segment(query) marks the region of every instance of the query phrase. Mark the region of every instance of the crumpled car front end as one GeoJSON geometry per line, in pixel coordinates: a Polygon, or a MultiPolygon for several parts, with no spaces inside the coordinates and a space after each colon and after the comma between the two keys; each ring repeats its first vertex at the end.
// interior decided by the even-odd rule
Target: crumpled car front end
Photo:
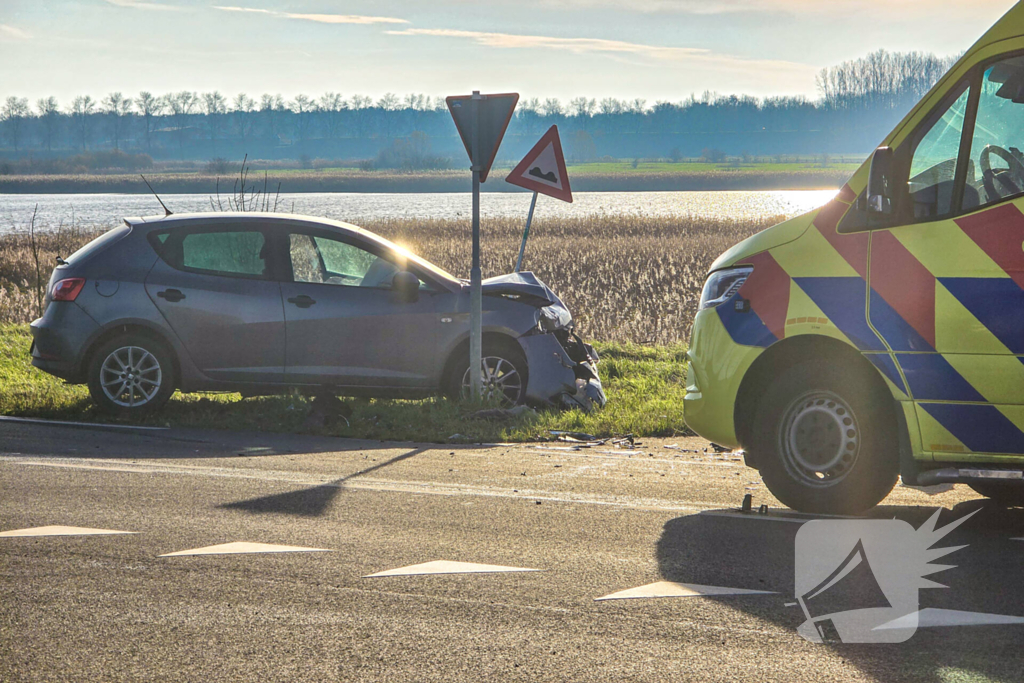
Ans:
{"type": "Polygon", "coordinates": [[[483,284],[484,296],[499,296],[512,299],[536,309],[535,326],[517,339],[524,352],[529,370],[526,397],[527,404],[542,406],[554,406],[568,409],[577,408],[588,412],[605,407],[607,400],[598,372],[599,356],[592,346],[586,343],[575,333],[572,315],[560,299],[531,272],[521,272],[486,280],[483,284]]]}

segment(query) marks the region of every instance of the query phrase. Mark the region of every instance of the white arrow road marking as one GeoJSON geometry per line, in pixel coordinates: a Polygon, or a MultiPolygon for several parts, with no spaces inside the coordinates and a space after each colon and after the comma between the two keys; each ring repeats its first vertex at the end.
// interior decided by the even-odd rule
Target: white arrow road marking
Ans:
{"type": "Polygon", "coordinates": [[[315,548],[256,543],[244,542],[232,542],[229,543],[170,553],[158,556],[164,557],[203,555],[238,554],[279,553],[312,552],[332,552],[331,550],[315,548]]]}
{"type": "Polygon", "coordinates": [[[739,595],[768,595],[777,593],[767,591],[753,590],[679,583],[664,581],[618,592],[594,600],[596,601],[635,599],[673,598],[739,595]]]}
{"type": "Polygon", "coordinates": [[[535,572],[543,570],[461,562],[445,561],[434,561],[426,563],[388,570],[365,576],[362,578],[374,578],[394,576],[409,576],[441,574],[505,573],[514,572],[535,572]]]}
{"type": "Polygon", "coordinates": [[[932,608],[927,608],[904,616],[876,627],[872,630],[883,630],[915,628],[993,625],[1005,625],[1024,624],[1024,617],[932,608]]]}
{"type": "Polygon", "coordinates": [[[52,536],[74,536],[97,535],[110,535],[133,534],[138,532],[112,530],[64,526],[45,526],[40,527],[0,532],[0,537],[29,537],[52,536]]]}

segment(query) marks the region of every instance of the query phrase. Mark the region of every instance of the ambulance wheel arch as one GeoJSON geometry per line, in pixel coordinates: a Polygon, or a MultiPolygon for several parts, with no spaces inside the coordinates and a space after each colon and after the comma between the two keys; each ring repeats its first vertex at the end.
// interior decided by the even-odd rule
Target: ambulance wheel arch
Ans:
{"type": "Polygon", "coordinates": [[[877,369],[856,350],[827,336],[803,335],[771,346],[753,365],[742,382],[735,411],[737,433],[747,453],[748,463],[760,470],[770,491],[786,505],[807,512],[835,514],[859,513],[879,503],[894,486],[900,465],[900,422],[896,400],[877,369]],[[830,474],[816,474],[812,463],[789,444],[806,425],[821,425],[823,432],[809,436],[819,447],[831,428],[835,441],[823,444],[828,454],[820,456],[830,474]]]}

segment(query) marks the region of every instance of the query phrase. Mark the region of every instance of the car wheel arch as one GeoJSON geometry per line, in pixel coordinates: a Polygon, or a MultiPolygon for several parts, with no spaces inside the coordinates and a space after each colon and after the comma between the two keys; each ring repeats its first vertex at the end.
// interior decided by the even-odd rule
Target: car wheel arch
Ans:
{"type": "MultiPolygon", "coordinates": [[[[751,443],[753,425],[759,399],[772,381],[794,366],[807,361],[823,360],[833,364],[844,365],[859,372],[866,373],[878,387],[885,390],[886,395],[892,394],[880,371],[855,348],[834,338],[820,335],[801,335],[777,342],[759,356],[745,374],[738,392],[734,410],[734,419],[737,437],[743,446],[751,443]]],[[[906,437],[907,427],[894,397],[890,407],[890,411],[901,434],[901,440],[906,437]]]]}
{"type": "Polygon", "coordinates": [[[89,342],[79,364],[78,376],[84,379],[94,355],[102,345],[117,337],[135,334],[147,337],[164,347],[170,356],[172,364],[172,376],[176,387],[181,385],[182,373],[181,360],[178,350],[168,336],[150,325],[134,321],[130,322],[122,321],[105,327],[94,336],[89,342]]]}
{"type": "MultiPolygon", "coordinates": [[[[468,354],[470,340],[468,334],[461,339],[447,355],[438,383],[443,386],[445,379],[453,372],[461,354],[468,354]]],[[[482,343],[484,348],[497,345],[508,345],[515,349],[521,354],[525,354],[522,346],[514,336],[501,332],[485,332],[482,336],[482,343]]],[[[529,366],[526,370],[528,383],[529,377],[529,366]]]]}

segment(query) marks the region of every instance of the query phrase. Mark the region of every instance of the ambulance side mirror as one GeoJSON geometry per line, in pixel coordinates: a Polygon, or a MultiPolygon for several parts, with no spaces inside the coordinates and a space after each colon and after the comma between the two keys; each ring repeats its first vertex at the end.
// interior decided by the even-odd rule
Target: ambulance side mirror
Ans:
{"type": "Polygon", "coordinates": [[[870,165],[866,197],[867,201],[867,209],[869,213],[886,215],[891,214],[893,209],[892,202],[893,198],[892,183],[893,150],[889,147],[878,147],[873,154],[870,165]]]}

